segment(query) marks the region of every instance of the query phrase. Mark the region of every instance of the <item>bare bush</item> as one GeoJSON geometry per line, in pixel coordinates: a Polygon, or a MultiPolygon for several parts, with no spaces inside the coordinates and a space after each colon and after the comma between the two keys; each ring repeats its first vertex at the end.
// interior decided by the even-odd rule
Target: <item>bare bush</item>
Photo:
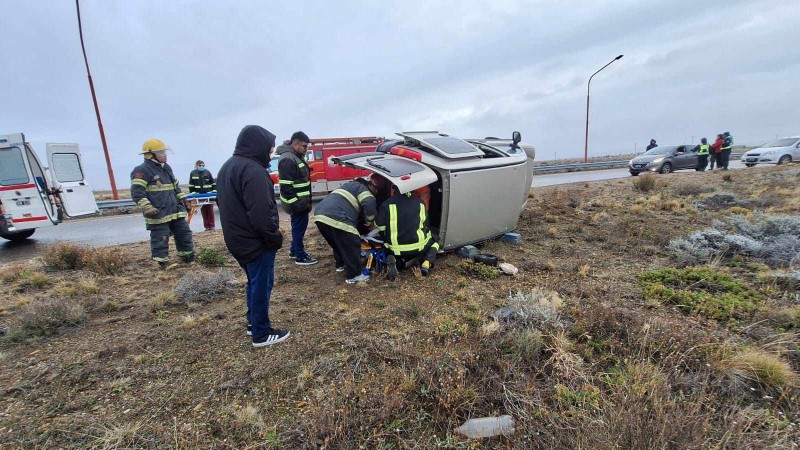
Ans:
{"type": "Polygon", "coordinates": [[[715,221],[710,228],[693,232],[688,236],[675,239],[669,243],[668,248],[673,251],[679,260],[688,264],[704,264],[717,257],[728,257],[740,254],[761,259],[771,267],[800,267],[800,216],[758,215],[751,218],[736,216],[728,217],[725,222],[715,221]]]}
{"type": "Polygon", "coordinates": [[[634,188],[640,192],[646,193],[654,190],[657,186],[657,180],[655,175],[647,174],[648,175],[643,175],[633,180],[633,184],[634,188]]]}
{"type": "Polygon", "coordinates": [[[87,269],[98,274],[105,275],[116,275],[121,273],[126,267],[129,261],[128,257],[120,248],[108,247],[106,248],[98,248],[87,251],[84,255],[84,264],[87,269]]]}
{"type": "Polygon", "coordinates": [[[82,305],[65,299],[51,298],[34,301],[29,303],[20,311],[19,318],[19,323],[20,327],[25,334],[32,335],[41,335],[46,336],[54,334],[60,327],[78,325],[86,319],[86,311],[82,305]]]}
{"type": "Polygon", "coordinates": [[[84,255],[87,251],[87,247],[68,243],[60,243],[46,248],[42,257],[42,262],[45,268],[50,271],[71,270],[76,270],[82,268],[84,263],[84,255]]]}
{"type": "Polygon", "coordinates": [[[521,291],[511,293],[508,297],[508,306],[495,311],[492,316],[495,320],[512,326],[525,327],[534,327],[565,328],[568,321],[563,318],[561,312],[564,303],[558,293],[542,289],[533,289],[529,294],[521,291]]]}
{"type": "Polygon", "coordinates": [[[677,184],[673,189],[676,194],[683,197],[690,196],[695,196],[703,193],[707,193],[715,191],[715,187],[707,184],[703,184],[695,182],[689,182],[682,184],[677,184]]]}
{"type": "Polygon", "coordinates": [[[203,303],[212,301],[222,297],[232,292],[233,288],[230,283],[234,278],[230,271],[223,270],[218,272],[200,271],[191,272],[184,276],[178,283],[174,290],[176,298],[184,303],[189,302],[199,302],[203,303]]]}

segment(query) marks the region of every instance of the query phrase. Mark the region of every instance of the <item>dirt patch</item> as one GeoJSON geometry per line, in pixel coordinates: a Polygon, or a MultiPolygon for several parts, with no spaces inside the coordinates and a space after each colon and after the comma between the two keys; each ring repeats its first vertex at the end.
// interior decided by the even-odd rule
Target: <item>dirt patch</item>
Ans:
{"type": "Polygon", "coordinates": [[[403,271],[393,284],[378,276],[363,285],[345,285],[322,238],[312,227],[306,246],[322,260],[314,267],[295,266],[283,248],[277,257],[271,316],[277,327],[290,329],[293,336],[280,345],[254,351],[246,334],[243,272],[225,251],[221,232],[195,233],[196,246],[223,252],[211,274],[230,273],[233,279],[211,279],[210,287],[225,286],[204,302],[185,301],[174,293],[201,287],[195,278],[206,270],[196,263],[161,272],[149,258],[146,242],[116,247],[126,264],[111,274],[83,268],[45,272],[40,261],[0,267],[5,294],[0,299],[0,393],[0,440],[13,447],[452,448],[694,448],[707,446],[788,448],[798,436],[796,291],[777,281],[770,267],[745,255],[710,262],[702,268],[735,280],[759,298],[754,311],[736,315],[738,321],[716,320],[668,299],[648,299],[640,284],[642,274],[682,266],[667,246],[673,240],[712,226],[724,213],[697,202],[722,190],[742,203],[770,191],[774,199],[759,213],[800,215],[797,167],[742,169],[725,182],[719,172],[660,175],[652,191],[640,192],[630,178],[535,190],[519,220],[520,245],[489,241],[479,249],[521,269],[515,277],[471,271],[456,254],[443,255],[428,278],[403,271]],[[471,442],[452,431],[468,418],[512,414],[517,432],[507,437],[471,442]],[[24,328],[35,308],[59,305],[43,326],[24,328]],[[697,186],[716,186],[715,193],[697,186]]]}

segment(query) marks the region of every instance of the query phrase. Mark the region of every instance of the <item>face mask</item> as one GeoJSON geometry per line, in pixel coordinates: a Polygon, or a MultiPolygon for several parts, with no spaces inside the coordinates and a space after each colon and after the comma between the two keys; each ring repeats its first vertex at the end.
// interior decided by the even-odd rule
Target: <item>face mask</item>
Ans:
{"type": "Polygon", "coordinates": [[[198,171],[203,172],[205,170],[205,166],[198,166],[198,171]]]}

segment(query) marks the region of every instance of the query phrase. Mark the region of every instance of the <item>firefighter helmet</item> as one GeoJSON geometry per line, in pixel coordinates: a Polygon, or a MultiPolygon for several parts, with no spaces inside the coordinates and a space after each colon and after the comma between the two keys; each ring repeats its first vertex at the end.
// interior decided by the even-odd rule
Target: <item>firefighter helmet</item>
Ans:
{"type": "Polygon", "coordinates": [[[143,143],[142,148],[142,152],[139,154],[145,154],[157,151],[161,151],[170,150],[170,148],[162,141],[158,139],[149,139],[143,143]]]}

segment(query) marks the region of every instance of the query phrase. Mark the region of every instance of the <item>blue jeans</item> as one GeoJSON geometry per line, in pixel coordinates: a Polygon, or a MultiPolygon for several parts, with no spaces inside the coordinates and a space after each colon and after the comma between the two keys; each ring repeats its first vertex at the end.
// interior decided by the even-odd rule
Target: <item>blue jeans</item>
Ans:
{"type": "Polygon", "coordinates": [[[309,213],[304,214],[291,215],[291,228],[292,240],[290,250],[290,255],[301,259],[307,256],[304,246],[303,240],[309,223],[309,213]]]}
{"type": "Polygon", "coordinates": [[[263,253],[242,267],[247,275],[246,295],[247,299],[247,319],[252,328],[252,337],[254,341],[265,337],[271,330],[271,323],[269,317],[269,302],[274,282],[274,271],[276,251],[272,250],[263,253]]]}

